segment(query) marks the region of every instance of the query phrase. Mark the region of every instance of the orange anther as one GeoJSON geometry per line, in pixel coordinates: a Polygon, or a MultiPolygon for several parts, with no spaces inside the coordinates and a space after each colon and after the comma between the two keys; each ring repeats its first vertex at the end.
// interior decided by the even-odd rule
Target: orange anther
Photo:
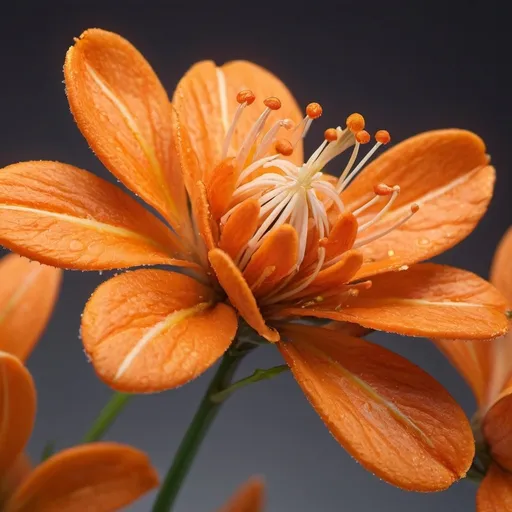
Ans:
{"type": "Polygon", "coordinates": [[[285,156],[290,156],[293,152],[293,147],[291,143],[287,140],[285,139],[281,139],[276,142],[275,147],[276,151],[281,154],[285,156]]]}
{"type": "Polygon", "coordinates": [[[418,204],[417,203],[413,203],[411,206],[411,211],[412,213],[416,213],[418,212],[420,208],[418,204]]]}
{"type": "Polygon", "coordinates": [[[337,133],[336,129],[332,128],[328,128],[330,129],[325,130],[324,135],[324,139],[330,142],[333,142],[337,140],[337,133]]]}
{"type": "Polygon", "coordinates": [[[363,130],[365,126],[365,120],[363,116],[358,113],[354,113],[347,117],[346,123],[347,127],[354,133],[357,133],[363,130]]]}
{"type": "Polygon", "coordinates": [[[281,108],[281,102],[278,98],[274,97],[268,97],[263,102],[265,106],[272,110],[277,110],[281,108]]]}
{"type": "Polygon", "coordinates": [[[385,130],[380,130],[376,132],[375,137],[376,141],[382,144],[386,144],[390,142],[391,138],[389,132],[385,130]]]}
{"type": "Polygon", "coordinates": [[[392,188],[387,185],[383,183],[381,183],[374,186],[374,193],[377,195],[382,196],[386,196],[392,194],[393,190],[393,188],[392,188]]]}
{"type": "Polygon", "coordinates": [[[323,111],[322,107],[319,103],[313,102],[314,103],[309,103],[306,108],[306,114],[309,118],[313,119],[317,119],[318,118],[322,115],[323,111]]]}
{"type": "Polygon", "coordinates": [[[359,131],[355,134],[356,141],[361,144],[367,144],[370,140],[370,135],[367,131],[363,130],[359,131]]]}
{"type": "Polygon", "coordinates": [[[245,104],[250,105],[255,101],[255,96],[253,92],[250,90],[242,90],[237,94],[236,99],[239,104],[247,103],[245,104]]]}

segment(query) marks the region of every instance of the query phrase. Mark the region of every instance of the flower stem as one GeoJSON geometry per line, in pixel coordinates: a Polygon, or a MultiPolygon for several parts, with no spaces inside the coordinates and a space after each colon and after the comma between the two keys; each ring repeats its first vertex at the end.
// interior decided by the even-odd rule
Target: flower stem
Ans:
{"type": "Polygon", "coordinates": [[[166,512],[170,511],[201,444],[209,428],[217,414],[223,401],[213,401],[212,397],[230,386],[233,375],[238,365],[242,359],[250,350],[244,351],[228,351],[224,356],[215,374],[212,379],[191,423],[180,445],[158,494],[152,510],[154,512],[166,512]]]}
{"type": "Polygon", "coordinates": [[[82,440],[83,443],[93,442],[102,438],[114,422],[133,396],[134,395],[116,392],[114,393],[109,401],[101,411],[99,415],[82,440]]]}

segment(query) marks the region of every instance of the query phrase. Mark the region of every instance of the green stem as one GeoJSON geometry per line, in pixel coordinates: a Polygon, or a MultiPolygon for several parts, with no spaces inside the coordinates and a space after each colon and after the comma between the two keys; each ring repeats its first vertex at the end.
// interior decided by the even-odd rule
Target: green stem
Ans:
{"type": "Polygon", "coordinates": [[[214,402],[222,402],[225,400],[235,391],[250,384],[264,380],[270,379],[290,369],[288,365],[280,365],[267,369],[256,369],[253,374],[236,382],[235,382],[225,389],[211,396],[211,400],[214,402]]]}
{"type": "Polygon", "coordinates": [[[468,471],[466,475],[466,478],[476,483],[480,483],[486,475],[479,470],[479,469],[474,466],[472,466],[468,471]]]}
{"type": "Polygon", "coordinates": [[[96,441],[101,439],[115,421],[127,404],[133,395],[117,392],[113,394],[110,400],[102,410],[97,418],[81,441],[85,443],[96,441]]]}
{"type": "Polygon", "coordinates": [[[198,451],[199,447],[218,412],[223,401],[213,401],[212,396],[229,387],[233,375],[238,365],[247,351],[228,351],[224,356],[196,412],[180,445],[158,494],[152,510],[154,512],[168,512],[174,503],[184,480],[198,451]]]}

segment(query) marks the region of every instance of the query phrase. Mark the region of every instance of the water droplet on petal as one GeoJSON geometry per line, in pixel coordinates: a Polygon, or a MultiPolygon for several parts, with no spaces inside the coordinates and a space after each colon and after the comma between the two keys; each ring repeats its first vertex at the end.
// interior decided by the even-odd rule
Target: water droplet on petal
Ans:
{"type": "Polygon", "coordinates": [[[388,250],[387,254],[388,254],[389,257],[391,257],[395,255],[395,251],[393,250],[388,250]]]}
{"type": "Polygon", "coordinates": [[[397,271],[404,271],[409,269],[409,266],[407,265],[403,265],[397,269],[399,270],[397,271]]]}
{"type": "Polygon", "coordinates": [[[423,246],[427,246],[431,244],[431,240],[427,238],[421,238],[417,240],[418,245],[423,246]]]}

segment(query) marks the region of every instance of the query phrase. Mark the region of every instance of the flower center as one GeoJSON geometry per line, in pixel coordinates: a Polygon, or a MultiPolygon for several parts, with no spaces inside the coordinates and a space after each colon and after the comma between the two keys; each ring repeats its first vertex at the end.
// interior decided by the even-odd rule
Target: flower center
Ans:
{"type": "MultiPolygon", "coordinates": [[[[264,133],[264,128],[270,114],[282,107],[279,98],[271,97],[264,100],[265,108],[245,137],[235,156],[236,183],[230,208],[220,219],[221,228],[241,204],[248,199],[256,199],[260,207],[258,228],[237,257],[235,263],[243,270],[270,233],[284,224],[289,224],[296,230],[298,237],[298,250],[296,264],[290,271],[290,279],[298,272],[305,259],[309,236],[317,236],[320,242],[330,235],[333,225],[332,220],[347,211],[342,199],[343,192],[380,147],[390,141],[389,133],[384,130],[376,131],[375,144],[358,163],[360,147],[370,142],[370,135],[365,129],[365,121],[362,115],[355,113],[346,118],[346,127],[329,128],[324,133],[324,140],[307,161],[298,166],[286,158],[291,155],[299,141],[305,137],[313,121],[322,115],[322,107],[317,103],[310,103],[306,108],[306,115],[295,127],[290,119],[279,119],[264,133]],[[348,162],[336,182],[322,172],[326,165],[336,157],[352,147],[348,162]],[[277,139],[278,131],[284,127],[289,133],[287,139],[277,139]]],[[[359,248],[385,235],[403,224],[420,208],[415,203],[409,212],[389,226],[378,229],[379,223],[389,211],[400,193],[400,187],[396,185],[376,184],[373,197],[364,204],[351,212],[359,222],[357,237],[353,248],[359,248]],[[377,211],[371,207],[380,202],[383,206],[377,211]],[[370,228],[374,228],[367,237],[361,234],[370,228]],[[370,207],[373,214],[368,217],[370,207]],[[361,216],[365,212],[364,223],[361,216]]],[[[228,157],[233,134],[243,111],[256,100],[252,91],[246,90],[237,94],[238,107],[223,144],[223,158],[228,157]]],[[[343,255],[336,256],[327,261],[325,249],[319,243],[316,264],[310,275],[291,290],[286,292],[286,296],[295,294],[310,283],[322,269],[336,263],[343,255]]]]}

